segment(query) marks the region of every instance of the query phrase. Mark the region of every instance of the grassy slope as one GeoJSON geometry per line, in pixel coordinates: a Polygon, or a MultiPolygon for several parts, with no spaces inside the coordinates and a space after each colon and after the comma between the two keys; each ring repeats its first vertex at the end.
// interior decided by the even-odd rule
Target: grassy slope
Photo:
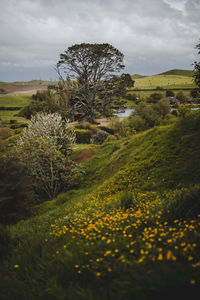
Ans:
{"type": "Polygon", "coordinates": [[[134,88],[143,89],[154,89],[159,86],[166,89],[167,88],[173,89],[174,88],[195,88],[195,85],[192,77],[188,76],[173,75],[169,74],[171,75],[158,75],[148,76],[143,78],[135,79],[135,81],[134,88]]]}
{"type": "Polygon", "coordinates": [[[171,70],[164,72],[158,75],[176,75],[180,76],[193,77],[194,75],[194,71],[190,70],[175,69],[171,70]]]}
{"type": "Polygon", "coordinates": [[[34,210],[35,216],[26,221],[21,222],[11,228],[11,233],[13,241],[11,256],[0,271],[4,279],[0,282],[4,297],[1,299],[27,299],[28,294],[30,299],[152,299],[166,299],[174,299],[178,296],[182,300],[184,295],[188,298],[197,288],[194,282],[198,281],[199,275],[198,268],[192,267],[200,258],[195,245],[200,242],[200,237],[197,230],[199,223],[179,220],[168,225],[160,210],[164,202],[168,201],[171,190],[190,187],[190,185],[199,184],[200,172],[200,117],[173,125],[155,128],[130,138],[93,147],[96,153],[91,159],[83,163],[86,171],[85,179],[80,188],[61,195],[54,200],[44,203],[34,210]],[[127,210],[123,210],[122,199],[122,192],[129,190],[135,198],[134,207],[127,210]]]}
{"type": "Polygon", "coordinates": [[[23,107],[29,104],[31,100],[31,96],[33,95],[25,94],[20,94],[16,95],[1,95],[0,98],[0,107],[23,107]]]}
{"type": "Polygon", "coordinates": [[[21,81],[17,82],[19,81],[13,82],[0,82],[0,88],[2,88],[6,86],[15,85],[48,85],[56,83],[54,81],[40,80],[33,80],[31,81],[21,81]]]}
{"type": "MultiPolygon", "coordinates": [[[[33,95],[27,94],[18,94],[16,95],[0,95],[0,107],[8,107],[8,108],[12,107],[16,107],[21,108],[29,104],[31,100],[31,96],[33,95]]],[[[20,110],[20,109],[16,110],[0,110],[0,117],[4,125],[8,125],[10,120],[15,120],[20,123],[27,123],[27,121],[25,118],[19,117],[16,116],[20,110]]]]}

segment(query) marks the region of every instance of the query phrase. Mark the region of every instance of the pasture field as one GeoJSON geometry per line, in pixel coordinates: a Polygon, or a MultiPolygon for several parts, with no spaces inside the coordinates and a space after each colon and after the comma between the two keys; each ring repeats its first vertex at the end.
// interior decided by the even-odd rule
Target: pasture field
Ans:
{"type": "Polygon", "coordinates": [[[184,76],[172,75],[152,75],[154,76],[149,76],[141,78],[136,78],[135,80],[134,89],[155,89],[159,87],[166,89],[185,88],[195,88],[196,86],[194,82],[193,77],[184,76]]]}
{"type": "Polygon", "coordinates": [[[8,86],[23,85],[48,85],[56,83],[54,82],[56,81],[40,80],[32,80],[30,81],[21,81],[17,82],[19,81],[13,82],[0,82],[0,88],[3,88],[8,86]]]}
{"type": "Polygon", "coordinates": [[[17,94],[11,95],[7,94],[9,95],[0,95],[0,117],[2,125],[0,126],[10,126],[10,120],[13,120],[20,124],[24,124],[28,122],[27,121],[26,119],[22,117],[18,117],[17,115],[22,107],[23,107],[29,104],[31,100],[31,94],[17,94]],[[16,108],[15,110],[11,110],[12,108],[16,108]],[[7,110],[5,109],[8,108],[7,110]]]}
{"type": "Polygon", "coordinates": [[[18,114],[20,110],[8,111],[10,110],[0,110],[0,117],[3,124],[6,125],[10,124],[10,120],[14,120],[20,123],[21,124],[25,124],[29,121],[28,120],[22,117],[17,116],[17,114],[18,114]]]}
{"type": "Polygon", "coordinates": [[[25,106],[29,104],[31,100],[31,94],[17,94],[11,95],[7,94],[9,95],[0,95],[0,107],[20,107],[20,108],[25,106]]]}
{"type": "MultiPolygon", "coordinates": [[[[96,300],[114,300],[132,299],[136,300],[165,299],[196,299],[200,291],[200,255],[199,251],[200,239],[199,231],[200,227],[200,179],[200,115],[195,111],[190,117],[170,125],[157,127],[123,139],[105,143],[99,146],[90,146],[96,154],[82,163],[85,173],[82,183],[75,189],[61,194],[56,198],[35,207],[28,219],[1,230],[3,264],[0,269],[0,289],[3,300],[18,299],[23,300],[27,299],[96,300]]],[[[81,144],[77,153],[85,147],[81,144]]]]}

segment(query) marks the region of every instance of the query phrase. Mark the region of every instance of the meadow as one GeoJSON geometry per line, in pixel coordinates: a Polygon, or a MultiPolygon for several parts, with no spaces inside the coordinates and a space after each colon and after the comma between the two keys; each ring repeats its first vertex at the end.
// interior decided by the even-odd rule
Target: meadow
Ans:
{"type": "Polygon", "coordinates": [[[136,78],[135,80],[134,89],[155,89],[158,87],[160,87],[164,89],[173,89],[180,88],[178,89],[185,88],[194,88],[196,87],[194,83],[194,81],[192,77],[176,75],[152,75],[154,76],[149,76],[141,78],[136,78]]]}
{"type": "MultiPolygon", "coordinates": [[[[0,299],[5,300],[17,299],[24,300],[53,300],[57,299],[68,300],[116,300],[197,299],[200,292],[200,168],[200,112],[194,111],[183,117],[179,117],[171,124],[155,127],[139,133],[132,133],[127,137],[105,142],[101,145],[89,144],[76,144],[70,157],[75,160],[85,148],[95,153],[88,159],[80,162],[84,170],[84,177],[77,187],[61,194],[55,198],[35,205],[23,219],[15,224],[0,225],[0,299]]],[[[180,72],[176,70],[173,72],[141,78],[137,76],[135,86],[140,89],[161,87],[165,88],[194,87],[190,71],[180,72]]],[[[2,125],[10,127],[15,119],[20,125],[29,121],[16,115],[19,110],[8,110],[14,108],[22,108],[31,102],[31,95],[24,94],[0,95],[0,115],[2,125]]],[[[11,148],[17,136],[12,136],[3,142],[2,155],[11,148]]],[[[150,92],[141,91],[137,93],[146,97],[150,92]]],[[[188,97],[190,91],[184,91],[188,97]]]]}
{"type": "Polygon", "coordinates": [[[14,122],[21,124],[27,123],[27,121],[26,119],[22,117],[18,117],[17,115],[22,107],[26,106],[27,105],[31,102],[31,94],[11,94],[13,95],[7,94],[9,95],[0,95],[0,117],[2,125],[2,127],[6,126],[10,126],[10,120],[14,120],[14,122]]]}
{"type": "MultiPolygon", "coordinates": [[[[200,236],[199,232],[200,222],[199,182],[200,174],[199,162],[200,158],[200,115],[196,112],[187,118],[170,125],[157,127],[123,139],[98,145],[89,145],[96,154],[82,163],[86,172],[83,181],[77,189],[61,194],[55,199],[36,206],[27,220],[20,221],[15,225],[1,228],[1,239],[2,243],[1,254],[4,259],[0,270],[1,278],[0,285],[2,294],[1,299],[136,299],[194,299],[200,291],[200,257],[199,252],[200,236]]],[[[85,147],[76,145],[76,155],[85,147]]]]}

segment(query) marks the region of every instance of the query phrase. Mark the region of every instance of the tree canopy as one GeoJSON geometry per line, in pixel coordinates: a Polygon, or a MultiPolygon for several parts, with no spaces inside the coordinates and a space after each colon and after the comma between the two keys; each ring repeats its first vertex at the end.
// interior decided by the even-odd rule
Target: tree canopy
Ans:
{"type": "MultiPolygon", "coordinates": [[[[194,78],[195,82],[200,89],[200,62],[195,61],[194,64],[194,78]]],[[[198,54],[200,54],[200,43],[198,44],[197,44],[195,48],[198,49],[198,54]]]]}
{"type": "Polygon", "coordinates": [[[124,69],[123,61],[124,55],[117,49],[111,45],[106,43],[102,44],[91,44],[83,43],[78,45],[74,45],[68,48],[64,53],[60,54],[60,59],[57,65],[58,74],[62,81],[62,73],[67,74],[71,79],[75,77],[79,88],[73,89],[76,92],[73,94],[71,103],[74,107],[76,113],[82,118],[86,118],[93,123],[95,119],[95,114],[98,110],[101,113],[109,110],[112,102],[118,100],[125,90],[126,86],[133,86],[133,81],[129,74],[123,74],[117,77],[116,73],[124,69]]]}

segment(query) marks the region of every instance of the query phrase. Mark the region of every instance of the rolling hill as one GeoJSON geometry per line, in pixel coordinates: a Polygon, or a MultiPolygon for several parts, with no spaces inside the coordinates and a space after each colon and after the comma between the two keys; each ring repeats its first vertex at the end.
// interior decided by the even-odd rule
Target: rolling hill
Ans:
{"type": "MultiPolygon", "coordinates": [[[[1,239],[7,247],[2,254],[5,258],[0,270],[1,279],[0,284],[2,299],[77,299],[106,299],[144,299],[194,299],[194,295],[200,291],[199,282],[199,272],[200,258],[198,247],[200,240],[199,230],[200,204],[200,113],[193,113],[185,119],[181,119],[174,124],[154,128],[139,134],[120,140],[109,142],[99,146],[89,145],[96,154],[82,163],[85,170],[84,180],[78,188],[59,195],[56,199],[44,203],[36,207],[29,218],[1,231],[1,239]]],[[[76,149],[76,155],[82,150],[76,149]]]]}

